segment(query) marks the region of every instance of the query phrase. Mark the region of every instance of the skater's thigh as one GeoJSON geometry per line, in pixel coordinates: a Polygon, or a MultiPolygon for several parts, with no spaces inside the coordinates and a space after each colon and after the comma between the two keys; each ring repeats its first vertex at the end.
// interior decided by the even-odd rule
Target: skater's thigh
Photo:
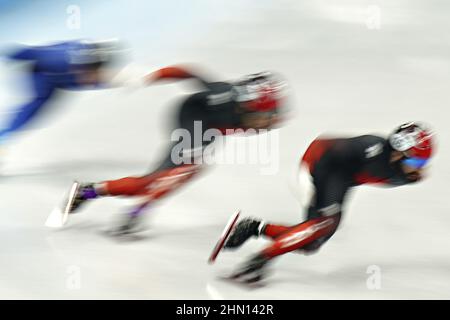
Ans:
{"type": "Polygon", "coordinates": [[[319,180],[314,179],[315,193],[308,209],[308,218],[312,218],[320,216],[328,216],[337,214],[341,214],[344,201],[350,187],[350,183],[343,174],[335,173],[319,180]]]}
{"type": "Polygon", "coordinates": [[[342,212],[342,205],[349,188],[349,185],[346,181],[343,176],[339,174],[335,174],[322,181],[315,181],[315,189],[316,191],[307,211],[307,218],[312,219],[320,217],[331,217],[335,218],[336,224],[334,229],[327,235],[314,241],[301,249],[309,253],[314,253],[326,242],[331,238],[336,231],[341,220],[342,212]]]}
{"type": "Polygon", "coordinates": [[[185,165],[199,164],[203,164],[203,158],[205,154],[207,147],[213,144],[213,140],[211,141],[205,141],[195,142],[190,139],[183,136],[176,141],[171,143],[165,152],[165,156],[160,162],[155,171],[158,171],[170,169],[185,165]]]}
{"type": "Polygon", "coordinates": [[[182,106],[179,116],[178,126],[172,130],[170,139],[171,143],[167,149],[165,158],[160,163],[157,170],[162,170],[169,169],[183,165],[198,164],[202,164],[206,151],[211,151],[211,148],[207,148],[213,144],[215,140],[214,136],[204,140],[204,135],[208,127],[207,123],[202,120],[203,115],[201,113],[199,108],[195,108],[191,106],[192,102],[190,100],[182,106]]]}

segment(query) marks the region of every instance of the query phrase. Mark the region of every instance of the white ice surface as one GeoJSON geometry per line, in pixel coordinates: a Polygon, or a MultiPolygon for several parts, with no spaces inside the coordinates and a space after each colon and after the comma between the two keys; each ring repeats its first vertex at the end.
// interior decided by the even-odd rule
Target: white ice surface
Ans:
{"type": "MultiPolygon", "coordinates": [[[[130,208],[134,201],[116,198],[98,200],[72,219],[66,229],[55,231],[43,227],[46,218],[73,180],[96,181],[143,173],[161,157],[172,105],[192,89],[188,83],[164,85],[136,91],[121,89],[90,92],[69,92],[48,107],[56,112],[43,115],[32,127],[38,128],[16,136],[4,151],[0,193],[0,298],[53,299],[193,299],[450,298],[450,241],[449,168],[450,44],[448,12],[450,5],[447,1],[334,1],[330,0],[226,1],[164,1],[164,6],[152,1],[116,1],[112,8],[106,1],[96,1],[96,6],[80,1],[85,20],[81,30],[64,29],[65,7],[48,4],[48,16],[35,15],[37,8],[17,10],[1,23],[14,30],[15,16],[29,22],[29,28],[17,25],[17,32],[3,32],[4,42],[41,42],[86,36],[127,38],[134,51],[134,62],[146,71],[178,62],[196,63],[220,80],[266,69],[282,72],[292,86],[295,117],[280,130],[279,169],[277,175],[261,175],[258,165],[215,165],[199,179],[149,212],[149,229],[140,240],[123,242],[109,238],[101,231],[114,225],[116,216],[130,208]],[[259,216],[274,222],[294,224],[304,218],[290,184],[294,167],[310,141],[323,131],[345,135],[365,133],[388,133],[395,125],[417,118],[431,123],[438,134],[439,146],[427,180],[417,185],[394,189],[360,188],[350,200],[340,230],[315,256],[286,255],[277,261],[267,287],[250,291],[218,279],[267,242],[254,240],[237,252],[220,255],[214,267],[207,264],[208,255],[228,218],[239,207],[245,215],[259,216]],[[381,270],[381,289],[367,289],[367,267],[377,265],[381,270]],[[381,17],[380,29],[368,29],[366,22],[374,6],[379,6],[381,17]],[[78,270],[80,287],[73,286],[78,270]],[[163,18],[167,14],[173,21],[163,18]]],[[[3,64],[1,76],[2,111],[23,99],[11,84],[12,66],[3,64]]]]}

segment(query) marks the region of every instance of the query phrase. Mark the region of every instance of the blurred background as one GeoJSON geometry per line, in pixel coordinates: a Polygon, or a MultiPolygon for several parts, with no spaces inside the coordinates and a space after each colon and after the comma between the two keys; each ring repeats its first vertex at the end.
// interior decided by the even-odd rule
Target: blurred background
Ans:
{"type": "MultiPolygon", "coordinates": [[[[176,103],[196,89],[182,82],[138,90],[125,88],[75,92],[69,91],[47,108],[42,116],[1,150],[0,203],[0,299],[210,299],[421,298],[450,299],[449,216],[448,190],[450,151],[448,118],[450,67],[449,2],[442,0],[419,1],[277,0],[104,1],[17,1],[0,0],[0,52],[6,52],[18,44],[39,45],[63,40],[117,38],[123,40],[129,49],[127,69],[134,74],[143,75],[163,66],[181,63],[194,63],[218,80],[232,79],[244,74],[271,69],[282,74],[290,83],[295,117],[279,130],[278,171],[273,175],[262,175],[259,165],[215,165],[205,175],[149,212],[149,231],[138,241],[120,242],[104,235],[103,230],[114,223],[115,216],[134,202],[122,199],[101,199],[71,220],[68,227],[58,232],[44,228],[45,219],[74,179],[94,181],[143,173],[160,158],[168,134],[167,125],[176,103]],[[300,157],[311,140],[323,132],[345,136],[369,133],[388,134],[395,126],[411,120],[420,120],[431,124],[437,134],[439,146],[427,179],[421,184],[395,189],[360,187],[349,204],[340,231],[314,256],[286,255],[276,263],[276,271],[265,288],[249,291],[218,279],[264,243],[255,240],[235,254],[222,254],[214,267],[206,264],[209,253],[229,216],[239,207],[245,215],[260,216],[270,221],[292,224],[304,219],[291,180],[300,157]],[[372,265],[381,271],[381,287],[373,290],[366,286],[372,265]]],[[[8,111],[28,99],[20,80],[26,73],[25,65],[1,59],[0,64],[0,121],[5,121],[8,111]]]]}

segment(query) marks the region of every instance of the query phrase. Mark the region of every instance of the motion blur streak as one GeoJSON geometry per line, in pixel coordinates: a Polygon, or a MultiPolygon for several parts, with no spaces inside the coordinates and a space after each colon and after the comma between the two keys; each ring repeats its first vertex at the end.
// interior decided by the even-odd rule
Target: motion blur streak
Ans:
{"type": "MultiPolygon", "coordinates": [[[[102,231],[114,223],[115,214],[135,202],[121,199],[103,199],[89,206],[62,231],[51,232],[42,225],[74,178],[83,181],[100,181],[145,172],[164,149],[172,108],[184,94],[192,92],[189,86],[172,85],[156,86],[134,91],[124,88],[66,93],[66,97],[48,106],[54,113],[33,124],[34,132],[18,133],[1,158],[0,249],[0,298],[89,299],[93,298],[174,299],[206,299],[220,297],[225,299],[406,298],[450,298],[448,189],[450,154],[449,136],[450,68],[449,1],[327,1],[323,0],[165,1],[82,1],[77,1],[80,11],[80,28],[67,28],[69,1],[2,1],[0,5],[0,51],[5,54],[15,43],[37,45],[71,39],[123,39],[132,50],[131,60],[141,75],[176,63],[195,63],[227,80],[262,70],[274,70],[285,76],[291,87],[296,118],[280,129],[279,170],[275,175],[262,175],[256,165],[215,165],[200,179],[166,200],[149,215],[149,229],[140,241],[120,242],[108,238],[102,231]],[[368,187],[356,192],[340,231],[314,256],[288,255],[277,263],[277,270],[267,286],[257,290],[246,290],[217,279],[248,255],[263,247],[261,242],[251,242],[235,255],[224,253],[213,268],[206,261],[214,242],[231,213],[240,208],[243,213],[291,225],[303,219],[303,212],[286,185],[300,156],[311,141],[323,132],[338,134],[388,133],[391,128],[410,119],[419,119],[431,124],[441,138],[429,177],[419,185],[389,191],[368,187]],[[382,288],[370,291],[366,284],[368,267],[375,265],[381,273],[382,288]]],[[[28,98],[15,85],[20,68],[2,59],[0,66],[0,106],[2,115],[28,98]]]]}

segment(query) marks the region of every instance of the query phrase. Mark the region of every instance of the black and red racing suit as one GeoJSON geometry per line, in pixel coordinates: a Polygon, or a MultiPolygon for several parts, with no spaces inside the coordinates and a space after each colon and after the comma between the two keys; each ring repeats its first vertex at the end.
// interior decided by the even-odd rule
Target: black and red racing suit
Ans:
{"type": "Polygon", "coordinates": [[[372,135],[364,135],[350,138],[318,138],[311,143],[301,160],[301,165],[306,165],[311,176],[315,191],[307,210],[307,220],[293,227],[270,224],[266,224],[262,232],[266,236],[270,237],[276,241],[265,250],[265,254],[271,257],[295,250],[300,249],[307,251],[313,251],[317,249],[335,233],[341,219],[344,202],[349,191],[356,186],[369,183],[373,183],[388,186],[399,186],[413,182],[403,172],[398,163],[391,161],[392,148],[386,139],[372,135]]]}

